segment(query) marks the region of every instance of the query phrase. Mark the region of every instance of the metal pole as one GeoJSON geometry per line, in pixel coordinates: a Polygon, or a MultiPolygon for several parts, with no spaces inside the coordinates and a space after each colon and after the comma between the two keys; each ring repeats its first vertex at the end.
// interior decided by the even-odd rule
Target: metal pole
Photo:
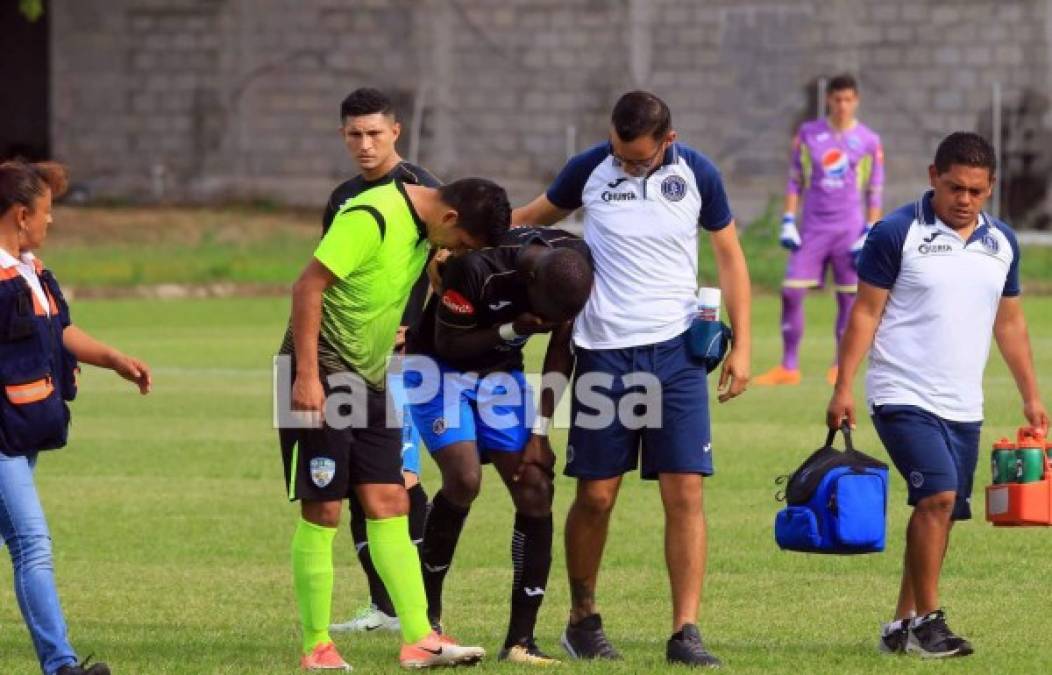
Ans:
{"type": "Polygon", "coordinates": [[[408,154],[410,163],[419,164],[420,160],[420,149],[421,131],[423,124],[423,118],[426,107],[425,101],[429,86],[427,83],[418,85],[414,97],[412,115],[412,126],[410,130],[408,154]]]}
{"type": "Polygon", "coordinates": [[[992,85],[992,144],[994,149],[997,168],[994,182],[992,200],[992,213],[995,218],[1001,218],[1001,184],[1005,169],[1003,162],[1002,133],[1002,95],[1000,81],[994,81],[992,85]]]}
{"type": "Polygon", "coordinates": [[[825,103],[825,90],[829,79],[825,77],[819,77],[816,82],[816,113],[815,118],[822,118],[826,116],[825,103]]]}

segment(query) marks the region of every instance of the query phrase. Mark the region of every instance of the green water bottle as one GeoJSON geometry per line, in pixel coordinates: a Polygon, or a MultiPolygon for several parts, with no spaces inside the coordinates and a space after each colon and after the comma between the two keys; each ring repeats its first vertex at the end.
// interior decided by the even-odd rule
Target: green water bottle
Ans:
{"type": "Polygon", "coordinates": [[[1030,483],[1040,481],[1044,477],[1045,459],[1045,446],[1044,439],[1026,430],[1021,429],[1018,434],[1017,445],[1018,467],[1017,472],[1019,483],[1030,483]]]}
{"type": "Polygon", "coordinates": [[[994,484],[1002,484],[1015,482],[1017,465],[1016,446],[1009,438],[1002,438],[994,443],[991,459],[992,480],[994,484]]]}

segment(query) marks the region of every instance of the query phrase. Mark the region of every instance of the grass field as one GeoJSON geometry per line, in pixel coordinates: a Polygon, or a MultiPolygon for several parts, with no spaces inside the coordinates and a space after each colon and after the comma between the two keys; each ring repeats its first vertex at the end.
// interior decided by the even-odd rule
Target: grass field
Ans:
{"type": "MultiPolygon", "coordinates": [[[[275,290],[297,276],[317,242],[320,229],[320,215],[314,211],[240,206],[211,208],[173,207],[58,207],[44,257],[65,287],[109,297],[128,293],[136,287],[164,284],[207,285],[221,283],[255,287],[255,291],[275,290]]],[[[743,228],[742,244],[748,258],[754,286],[771,292],[780,288],[787,253],[777,245],[779,214],[773,202],[767,213],[743,228]]],[[[1022,279],[1028,293],[1052,294],[1052,247],[1030,246],[1023,249],[1022,279]]],[[[710,277],[714,268],[708,243],[701,242],[702,273],[710,277]]]]}
{"type": "MultiPolygon", "coordinates": [[[[82,301],[73,306],[77,323],[154,365],[156,392],[143,399],[110,372],[85,371],[69,448],[42,456],[37,475],[55,541],[58,580],[74,643],[83,655],[93,652],[124,674],[295,673],[298,639],[288,553],[297,510],[283,499],[280,463],[270,419],[269,359],[279,340],[288,307],[284,299],[200,301],[82,301]]],[[[795,389],[755,390],[713,412],[717,475],[707,487],[711,550],[701,626],[709,644],[734,672],[1049,672],[1052,668],[1052,593],[1048,592],[1052,539],[1046,529],[996,530],[979,519],[957,528],[942,591],[951,623],[977,645],[977,655],[954,663],[924,664],[907,658],[881,657],[875,651],[878,622],[887,619],[895,601],[906,511],[902,480],[893,480],[888,551],[863,557],[821,557],[779,552],[773,543],[774,477],[793,468],[823,437],[822,419],[829,391],[822,377],[830,347],[832,299],[816,296],[809,305],[810,332],[804,340],[805,383],[795,389]]],[[[608,632],[627,657],[620,665],[571,664],[559,672],[643,673],[661,668],[670,615],[662,555],[662,519],[655,485],[628,478],[615,515],[598,593],[608,632]]],[[[508,550],[513,510],[496,476],[488,472],[482,495],[469,520],[448,583],[446,624],[451,633],[497,652],[505,629],[511,571],[508,550]]],[[[553,652],[569,606],[560,533],[574,484],[561,478],[557,489],[555,562],[538,632],[540,644],[553,652]]],[[[7,563],[0,565],[0,674],[38,673],[16,605],[7,563]]],[[[999,357],[994,357],[986,381],[988,419],[982,447],[1021,422],[1017,395],[999,357]]],[[[334,618],[344,619],[364,602],[365,588],[346,529],[337,537],[334,618]]],[[[336,638],[359,672],[394,671],[397,640],[387,634],[336,638]]],[[[756,301],[754,372],[773,364],[778,354],[776,299],[762,296],[756,301]]],[[[1046,389],[1052,381],[1052,299],[1027,301],[1038,364],[1046,389]]],[[[883,456],[871,427],[864,419],[857,435],[861,448],[883,456]]],[[[425,458],[425,486],[437,488],[433,464],[425,458]]],[[[978,486],[990,478],[986,460],[980,462],[978,486]]],[[[480,666],[486,670],[515,670],[491,660],[480,666]]],[[[531,360],[535,368],[543,345],[531,344],[531,360]]],[[[560,454],[566,441],[559,431],[554,442],[560,454]]],[[[984,513],[980,490],[974,508],[984,513]]]]}

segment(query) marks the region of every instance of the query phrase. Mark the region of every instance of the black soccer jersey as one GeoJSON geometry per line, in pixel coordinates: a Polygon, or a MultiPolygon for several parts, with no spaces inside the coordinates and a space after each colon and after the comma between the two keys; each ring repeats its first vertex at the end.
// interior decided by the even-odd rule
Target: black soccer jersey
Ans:
{"type": "MultiPolygon", "coordinates": [[[[443,330],[465,330],[489,328],[513,321],[523,312],[532,312],[525,281],[517,271],[520,254],[528,244],[540,244],[556,248],[572,247],[591,260],[589,249],[583,240],[563,230],[548,228],[511,228],[499,241],[497,245],[450,258],[446,263],[443,278],[441,298],[433,297],[428,303],[420,322],[411,332],[408,348],[410,353],[438,356],[435,347],[435,332],[441,322],[443,330]]],[[[462,359],[447,356],[441,360],[462,372],[474,371],[483,375],[490,372],[519,370],[523,368],[522,350],[528,338],[524,337],[512,342],[502,343],[484,354],[462,359]]]]}

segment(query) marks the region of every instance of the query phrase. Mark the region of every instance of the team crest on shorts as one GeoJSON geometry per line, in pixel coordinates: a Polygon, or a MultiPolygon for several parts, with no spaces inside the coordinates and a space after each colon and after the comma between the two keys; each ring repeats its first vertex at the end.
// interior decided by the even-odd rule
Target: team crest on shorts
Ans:
{"type": "Polygon", "coordinates": [[[681,177],[677,175],[669,175],[661,182],[661,191],[664,197],[670,201],[674,202],[682,200],[686,194],[686,181],[681,177]]]}
{"type": "Polygon", "coordinates": [[[333,459],[325,457],[316,457],[311,460],[309,465],[311,480],[318,488],[324,488],[330,484],[335,476],[336,463],[333,459]]]}
{"type": "Polygon", "coordinates": [[[442,417],[438,417],[440,418],[435,419],[432,425],[432,432],[436,435],[442,435],[446,431],[447,427],[446,420],[442,417]]]}
{"type": "Polygon", "coordinates": [[[571,464],[574,460],[574,448],[572,445],[568,444],[566,448],[566,463],[571,464]]]}
{"type": "Polygon", "coordinates": [[[918,471],[912,471],[909,476],[910,484],[915,488],[919,488],[923,485],[924,481],[924,477],[922,473],[918,471]]]}

